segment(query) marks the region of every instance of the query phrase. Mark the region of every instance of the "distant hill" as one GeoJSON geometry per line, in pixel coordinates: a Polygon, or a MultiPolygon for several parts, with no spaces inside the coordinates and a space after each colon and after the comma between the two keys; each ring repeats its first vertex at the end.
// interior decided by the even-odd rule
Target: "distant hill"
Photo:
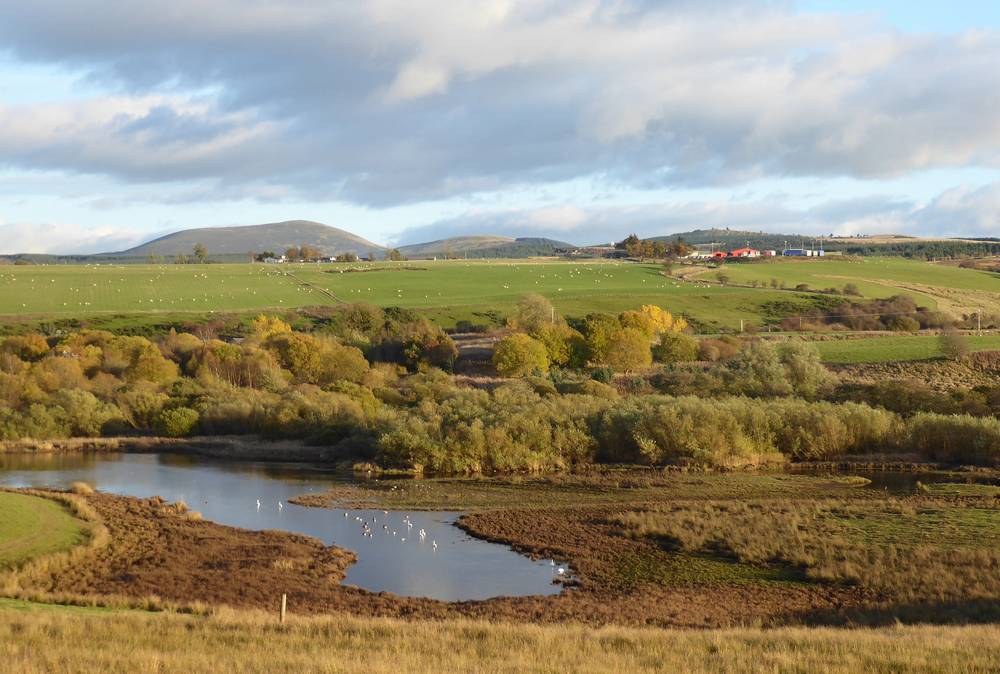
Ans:
{"type": "Polygon", "coordinates": [[[856,255],[895,256],[922,259],[946,259],[967,256],[1000,255],[1000,243],[986,239],[979,240],[967,239],[917,237],[899,234],[889,234],[823,237],[813,235],[757,232],[726,229],[704,229],[650,238],[655,241],[671,241],[682,238],[689,245],[705,246],[716,243],[720,249],[730,249],[746,246],[762,249],[781,250],[786,244],[790,247],[810,246],[821,243],[825,251],[856,255]]]}
{"type": "Polygon", "coordinates": [[[105,255],[124,257],[143,257],[151,254],[166,256],[191,253],[195,244],[201,243],[212,256],[246,254],[252,252],[271,251],[281,254],[289,247],[305,244],[314,246],[328,256],[348,252],[366,255],[370,252],[381,253],[385,248],[352,233],[316,222],[300,220],[245,226],[199,228],[184,230],[161,237],[127,250],[105,255]]]}
{"type": "Polygon", "coordinates": [[[517,258],[553,255],[562,250],[575,247],[569,243],[552,239],[530,237],[516,238],[497,236],[463,236],[398,247],[399,251],[409,259],[419,259],[456,257],[485,258],[517,258]]]}
{"type": "Polygon", "coordinates": [[[788,247],[798,247],[802,244],[808,246],[818,237],[798,234],[781,234],[724,229],[705,229],[678,233],[665,236],[651,237],[651,240],[668,242],[680,239],[691,245],[698,245],[719,244],[724,248],[734,248],[746,246],[749,242],[750,247],[761,249],[783,249],[787,241],[788,247]]]}

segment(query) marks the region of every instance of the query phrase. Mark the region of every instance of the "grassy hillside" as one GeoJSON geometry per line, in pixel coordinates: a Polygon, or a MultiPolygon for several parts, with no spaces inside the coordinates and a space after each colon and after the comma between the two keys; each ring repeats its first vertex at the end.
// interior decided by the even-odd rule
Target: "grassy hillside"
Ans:
{"type": "Polygon", "coordinates": [[[37,556],[67,549],[80,542],[83,536],[83,531],[77,522],[61,504],[51,500],[15,493],[0,492],[0,570],[18,565],[37,556]]]}
{"type": "Polygon", "coordinates": [[[408,259],[448,258],[452,257],[463,258],[517,258],[552,255],[558,250],[572,248],[572,244],[547,238],[515,238],[495,236],[470,236],[466,237],[456,237],[425,243],[403,246],[398,249],[408,259]]]}
{"type": "Polygon", "coordinates": [[[311,221],[297,220],[248,226],[220,227],[192,229],[176,232],[121,252],[120,255],[128,257],[140,257],[152,254],[166,256],[182,254],[190,255],[195,244],[199,243],[206,247],[210,254],[220,255],[267,251],[282,253],[289,247],[305,244],[313,245],[327,255],[333,255],[345,252],[354,252],[360,255],[383,251],[383,247],[346,231],[311,221]]]}
{"type": "Polygon", "coordinates": [[[384,673],[413,672],[641,672],[682,671],[697,674],[712,672],[778,672],[849,674],[860,672],[930,673],[995,671],[994,655],[1000,647],[1000,629],[995,626],[937,627],[903,627],[872,630],[809,629],[664,630],[624,628],[596,629],[572,625],[544,626],[447,620],[430,622],[342,617],[292,620],[279,626],[274,616],[229,613],[207,618],[164,614],[44,610],[8,602],[0,605],[0,658],[7,669],[25,674],[48,673],[150,671],[191,674],[233,671],[291,673],[311,671],[384,673]]]}
{"type": "MultiPolygon", "coordinates": [[[[1000,251],[1000,243],[993,239],[976,239],[923,238],[896,234],[885,234],[868,236],[823,238],[823,247],[828,251],[838,251],[846,254],[876,256],[896,256],[921,260],[954,258],[968,256],[997,255],[1000,251]]],[[[811,246],[821,240],[814,235],[758,232],[724,229],[708,229],[683,232],[651,238],[651,240],[669,241],[681,239],[690,244],[719,244],[725,248],[735,248],[749,245],[756,248],[780,250],[785,247],[811,246]]]]}

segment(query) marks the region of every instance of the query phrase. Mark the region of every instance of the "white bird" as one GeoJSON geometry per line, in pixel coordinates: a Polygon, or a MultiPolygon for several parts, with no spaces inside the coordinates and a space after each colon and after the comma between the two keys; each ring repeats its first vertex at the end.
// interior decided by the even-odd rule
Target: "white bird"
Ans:
{"type": "Polygon", "coordinates": [[[348,517],[348,513],[345,511],[343,515],[345,519],[346,518],[348,517]]]}
{"type": "Polygon", "coordinates": [[[261,508],[261,503],[259,497],[256,501],[256,505],[258,512],[261,508]]]}
{"type": "Polygon", "coordinates": [[[401,542],[405,542],[406,538],[405,537],[401,537],[401,542]]]}
{"type": "Polygon", "coordinates": [[[559,567],[556,572],[560,575],[564,575],[565,574],[565,570],[563,567],[559,567]]]}
{"type": "Polygon", "coordinates": [[[283,508],[283,503],[280,501],[278,501],[278,508],[280,512],[283,508]]]}
{"type": "Polygon", "coordinates": [[[432,548],[436,550],[438,546],[437,545],[435,541],[432,541],[432,548]]]}

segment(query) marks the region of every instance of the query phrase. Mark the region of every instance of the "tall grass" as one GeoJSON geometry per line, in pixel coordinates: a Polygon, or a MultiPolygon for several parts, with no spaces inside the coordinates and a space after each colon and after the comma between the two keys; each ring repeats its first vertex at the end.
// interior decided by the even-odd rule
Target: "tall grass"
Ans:
{"type": "Polygon", "coordinates": [[[356,618],[341,616],[309,619],[293,617],[282,627],[273,615],[225,612],[208,618],[118,613],[99,615],[84,612],[14,611],[0,607],[0,662],[4,670],[26,674],[69,674],[79,672],[146,672],[198,674],[225,672],[266,672],[276,674],[363,672],[373,674],[460,672],[685,672],[696,674],[715,672],[786,672],[844,674],[861,672],[928,673],[962,672],[976,674],[995,671],[995,655],[1000,645],[1000,629],[995,626],[909,627],[852,630],[795,628],[791,629],[664,630],[636,628],[494,624],[467,620],[419,621],[356,618]]]}
{"type": "Polygon", "coordinates": [[[947,415],[931,413],[919,413],[907,422],[908,435],[907,439],[909,447],[927,458],[951,464],[963,463],[986,466],[1000,466],[1000,420],[990,417],[982,418],[965,415],[947,415]]]}
{"type": "Polygon", "coordinates": [[[782,563],[801,569],[808,579],[857,585],[884,592],[897,601],[936,601],[1000,598],[1000,550],[968,545],[935,545],[930,531],[940,524],[931,517],[925,522],[912,521],[919,516],[918,506],[901,501],[857,502],[832,499],[823,501],[767,501],[681,502],[623,514],[616,519],[626,535],[658,538],[683,550],[714,552],[748,564],[782,563]],[[925,529],[925,535],[909,538],[906,544],[880,539],[871,532],[846,526],[845,521],[861,521],[908,521],[925,529]]]}

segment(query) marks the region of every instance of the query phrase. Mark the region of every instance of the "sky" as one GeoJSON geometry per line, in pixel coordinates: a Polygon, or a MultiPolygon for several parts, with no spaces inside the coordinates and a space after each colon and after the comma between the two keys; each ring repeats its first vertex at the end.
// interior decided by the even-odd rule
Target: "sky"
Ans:
{"type": "Polygon", "coordinates": [[[812,234],[899,233],[933,236],[1000,236],[1000,3],[982,1],[740,0],[368,0],[364,3],[329,0],[74,0],[0,1],[0,252],[76,253],[120,250],[165,233],[189,228],[310,219],[346,229],[381,244],[399,245],[463,234],[546,236],[582,245],[712,227],[812,234]]]}

